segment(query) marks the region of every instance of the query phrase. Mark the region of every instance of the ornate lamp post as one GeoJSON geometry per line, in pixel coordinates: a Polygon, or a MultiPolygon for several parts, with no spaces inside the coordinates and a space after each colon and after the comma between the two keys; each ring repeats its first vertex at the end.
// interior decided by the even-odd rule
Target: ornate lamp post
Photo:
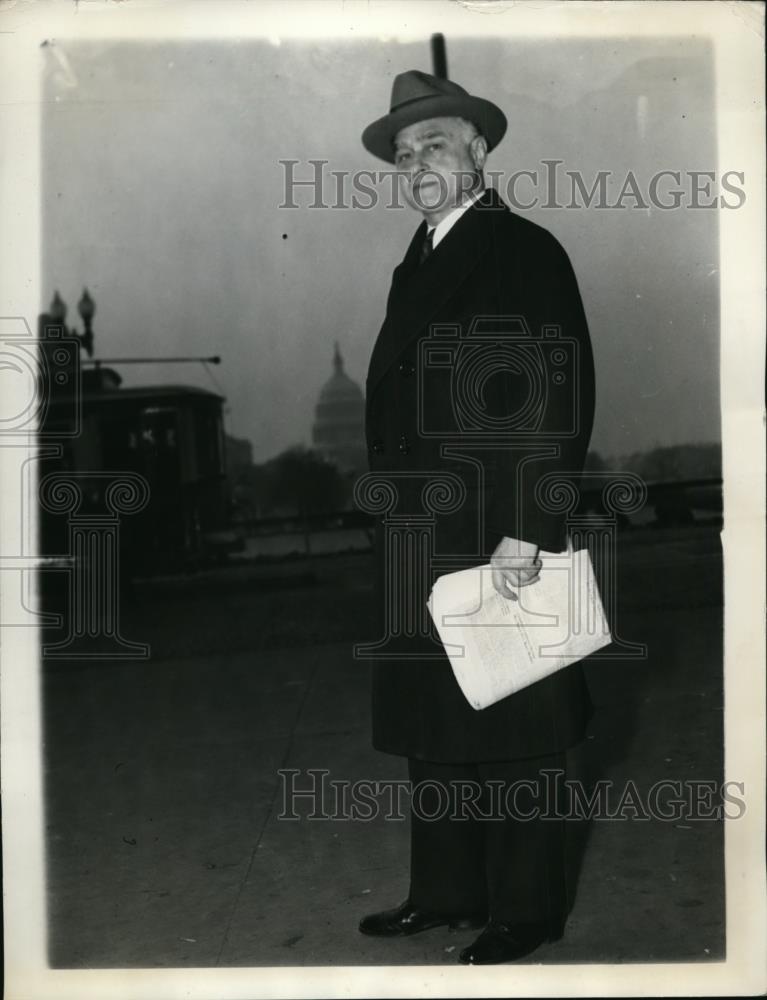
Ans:
{"type": "Polygon", "coordinates": [[[64,325],[67,313],[67,305],[60,296],[58,290],[56,290],[50,306],[48,315],[58,324],[64,325]]]}
{"type": "Polygon", "coordinates": [[[92,357],[94,340],[92,322],[95,311],[95,302],[85,287],[78,305],[78,311],[82,319],[85,331],[81,333],[74,329],[68,329],[65,322],[68,309],[66,304],[56,289],[47,314],[54,326],[60,326],[66,336],[77,338],[89,357],[92,357]]]}
{"type": "Polygon", "coordinates": [[[85,287],[78,305],[78,311],[82,319],[84,327],[84,332],[80,337],[82,344],[90,358],[93,354],[93,339],[92,322],[95,311],[95,303],[85,287]]]}

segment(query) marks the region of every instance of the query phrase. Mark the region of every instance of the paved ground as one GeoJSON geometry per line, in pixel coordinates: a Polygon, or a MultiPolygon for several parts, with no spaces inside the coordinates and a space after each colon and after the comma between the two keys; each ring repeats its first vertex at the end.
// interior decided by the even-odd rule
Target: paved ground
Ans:
{"type": "MultiPolygon", "coordinates": [[[[404,778],[403,761],[375,753],[369,746],[367,671],[351,654],[351,642],[373,637],[369,556],[357,554],[254,569],[246,567],[141,587],[122,624],[125,637],[152,642],[149,662],[59,662],[45,668],[44,691],[51,964],[60,967],[133,967],[451,963],[471,935],[438,930],[394,943],[365,938],[355,930],[361,914],[399,902],[407,892],[407,826],[404,821],[282,820],[283,786],[278,769],[312,769],[326,768],[331,780],[404,778]]],[[[647,661],[596,660],[586,665],[596,712],[586,743],[574,761],[581,773],[625,785],[630,778],[642,795],[659,779],[722,781],[721,566],[717,531],[698,527],[670,533],[635,530],[622,537],[619,633],[649,646],[647,661]]],[[[564,939],[537,952],[530,961],[565,962],[706,961],[724,956],[722,825],[709,820],[592,822],[583,851],[577,897],[564,939]]]]}

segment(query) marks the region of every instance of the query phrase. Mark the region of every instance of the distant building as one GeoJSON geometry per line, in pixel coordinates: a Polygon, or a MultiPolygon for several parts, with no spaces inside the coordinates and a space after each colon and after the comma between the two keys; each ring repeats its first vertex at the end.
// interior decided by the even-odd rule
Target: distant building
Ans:
{"type": "Polygon", "coordinates": [[[361,387],[346,374],[338,343],[336,341],[333,361],[334,373],[321,389],[315,411],[315,419],[312,432],[312,443],[314,448],[337,466],[340,472],[345,475],[360,473],[366,470],[367,462],[364,429],[365,401],[361,387]]]}

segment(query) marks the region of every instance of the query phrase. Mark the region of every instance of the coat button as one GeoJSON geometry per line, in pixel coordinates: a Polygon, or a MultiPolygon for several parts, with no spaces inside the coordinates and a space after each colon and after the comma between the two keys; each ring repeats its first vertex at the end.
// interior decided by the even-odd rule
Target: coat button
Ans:
{"type": "Polygon", "coordinates": [[[383,441],[377,439],[372,442],[372,451],[376,454],[382,454],[384,450],[383,441]]]}
{"type": "Polygon", "coordinates": [[[400,453],[404,454],[408,454],[411,450],[408,442],[404,435],[401,435],[399,442],[399,449],[400,453]]]}
{"type": "Polygon", "coordinates": [[[405,376],[413,375],[415,369],[411,362],[404,360],[400,360],[398,368],[399,372],[405,376]]]}

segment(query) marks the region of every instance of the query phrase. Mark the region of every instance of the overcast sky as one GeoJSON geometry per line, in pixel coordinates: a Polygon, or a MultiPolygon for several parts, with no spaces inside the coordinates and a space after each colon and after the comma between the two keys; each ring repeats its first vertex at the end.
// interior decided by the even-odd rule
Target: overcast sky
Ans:
{"type": "MultiPolygon", "coordinates": [[[[327,171],[382,168],[359,143],[363,126],[387,111],[393,75],[407,68],[431,69],[427,38],[421,45],[384,42],[55,43],[45,49],[43,280],[46,306],[56,287],[70,304],[69,321],[77,321],[76,302],[85,283],[96,300],[96,351],[102,356],[222,355],[223,364],[214,371],[227,400],[227,431],[251,439],[259,461],[296,442],[309,443],[316,397],[332,368],[333,341],[339,340],[349,374],[363,386],[370,353],[382,319],[390,278],[419,220],[408,208],[310,210],[310,193],[298,192],[299,210],[282,209],[285,170],[280,159],[301,160],[297,173],[309,177],[311,158],[329,160],[327,171]]],[[[608,456],[664,444],[719,440],[717,215],[710,209],[535,209],[524,213],[557,234],[573,261],[589,319],[597,362],[598,404],[592,446],[608,456]]],[[[573,40],[558,42],[447,39],[450,76],[469,90],[498,102],[510,121],[509,133],[487,164],[493,171],[543,170],[542,159],[562,159],[562,170],[580,170],[590,186],[599,170],[610,170],[613,201],[630,169],[646,187],[654,172],[738,169],[716,161],[710,52],[702,40],[573,40]]],[[[201,367],[122,368],[125,384],[179,382],[215,388],[201,367]]]]}

